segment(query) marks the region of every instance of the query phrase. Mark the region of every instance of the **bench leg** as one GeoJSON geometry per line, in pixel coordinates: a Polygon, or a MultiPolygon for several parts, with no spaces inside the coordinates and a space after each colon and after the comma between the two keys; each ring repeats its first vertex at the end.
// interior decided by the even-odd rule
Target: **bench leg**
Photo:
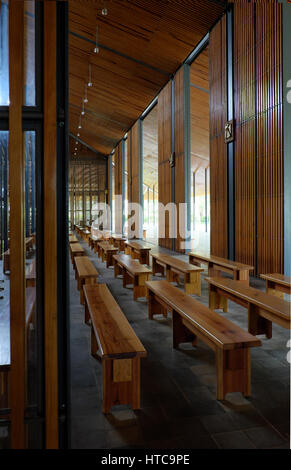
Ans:
{"type": "Polygon", "coordinates": [[[131,359],[102,359],[103,375],[103,394],[102,409],[103,413],[109,413],[112,406],[122,404],[128,404],[135,410],[140,408],[140,357],[136,357],[131,359]]]}
{"type": "Polygon", "coordinates": [[[216,352],[217,385],[217,400],[224,400],[226,394],[233,392],[240,392],[246,397],[250,396],[251,390],[251,367],[250,350],[249,348],[229,350],[223,350],[217,347],[216,352]]]}
{"type": "Polygon", "coordinates": [[[242,282],[246,284],[247,285],[249,285],[249,271],[247,270],[240,270],[238,271],[234,271],[233,276],[234,280],[237,280],[242,282]]]}
{"type": "Polygon", "coordinates": [[[194,272],[192,273],[186,273],[184,277],[184,285],[185,293],[190,294],[197,294],[195,295],[201,296],[201,285],[200,272],[194,272]]]}
{"type": "Polygon", "coordinates": [[[126,246],[124,251],[126,255],[131,255],[131,251],[130,247],[126,246]]]}
{"type": "Polygon", "coordinates": [[[117,261],[114,261],[114,273],[115,279],[118,275],[122,275],[123,274],[122,269],[123,268],[119,265],[118,265],[117,261]]]}
{"type": "Polygon", "coordinates": [[[173,326],[173,348],[177,349],[178,348],[180,343],[182,343],[191,342],[193,346],[197,344],[197,339],[196,335],[187,328],[183,323],[182,318],[179,313],[173,310],[172,316],[173,326]]]}
{"type": "Polygon", "coordinates": [[[277,297],[285,299],[284,298],[284,292],[276,289],[275,287],[276,287],[274,283],[268,280],[266,280],[266,293],[273,295],[277,297]]]}
{"type": "Polygon", "coordinates": [[[132,278],[126,270],[127,269],[123,268],[123,287],[125,288],[128,284],[132,284],[133,281],[132,278]]]}
{"type": "Polygon", "coordinates": [[[163,276],[164,276],[164,267],[162,265],[158,264],[155,258],[152,258],[152,267],[153,275],[155,275],[159,273],[163,276]]]}
{"type": "Polygon", "coordinates": [[[98,359],[99,358],[97,354],[98,349],[99,349],[95,334],[92,324],[91,327],[91,354],[93,357],[98,359]]]}
{"type": "Polygon", "coordinates": [[[167,309],[160,304],[155,298],[153,293],[150,291],[148,291],[148,315],[149,319],[153,320],[153,315],[163,315],[166,319],[168,314],[167,312],[167,309]]]}
{"type": "Polygon", "coordinates": [[[217,309],[221,309],[226,313],[228,310],[228,300],[226,297],[221,295],[217,293],[214,286],[210,284],[209,285],[209,308],[213,310],[217,309]]]}
{"type": "Polygon", "coordinates": [[[249,333],[256,336],[258,335],[265,334],[265,336],[269,339],[273,338],[272,337],[272,322],[259,315],[259,309],[255,305],[249,304],[248,311],[248,329],[249,333]]]}
{"type": "Polygon", "coordinates": [[[147,289],[145,285],[145,281],[147,281],[149,277],[149,275],[147,274],[140,274],[134,276],[134,283],[133,292],[134,300],[136,300],[140,297],[147,297],[147,289]]]}
{"type": "Polygon", "coordinates": [[[89,310],[87,304],[86,300],[85,303],[85,318],[84,320],[86,324],[89,324],[90,320],[89,310]]]}

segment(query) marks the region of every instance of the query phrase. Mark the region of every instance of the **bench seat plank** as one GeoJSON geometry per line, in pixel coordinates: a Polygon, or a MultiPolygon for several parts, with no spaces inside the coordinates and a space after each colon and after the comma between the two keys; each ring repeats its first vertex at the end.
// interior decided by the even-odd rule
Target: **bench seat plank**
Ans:
{"type": "Polygon", "coordinates": [[[116,278],[121,273],[123,277],[123,287],[133,283],[133,295],[135,301],[140,297],[146,297],[147,293],[147,290],[144,283],[148,280],[150,275],[152,271],[144,265],[140,264],[139,261],[131,258],[130,255],[121,254],[113,256],[114,268],[114,274],[116,278]]]}
{"type": "Polygon", "coordinates": [[[118,404],[129,404],[134,409],[140,409],[140,359],[147,354],[145,349],[110,292],[106,284],[99,284],[94,286],[90,285],[84,286],[85,304],[85,320],[88,324],[89,318],[91,318],[91,354],[96,358],[98,350],[102,360],[103,375],[102,380],[103,386],[102,409],[103,413],[108,413],[113,405],[118,404]]]}
{"type": "Polygon", "coordinates": [[[276,273],[269,274],[261,274],[260,277],[265,280],[266,280],[266,292],[277,296],[280,297],[284,298],[284,293],[291,295],[291,277],[282,274],[276,273]]]}
{"type": "Polygon", "coordinates": [[[208,272],[211,277],[218,276],[220,271],[223,271],[233,275],[234,280],[239,280],[249,285],[249,272],[254,270],[253,266],[246,265],[241,263],[223,258],[217,257],[209,254],[201,253],[197,253],[191,252],[188,254],[189,258],[189,263],[199,265],[202,263],[206,263],[208,266],[208,272]]]}
{"type": "Polygon", "coordinates": [[[216,357],[217,381],[217,399],[222,401],[227,393],[240,391],[246,396],[250,396],[251,382],[250,378],[251,372],[250,347],[260,346],[261,342],[255,337],[213,311],[166,281],[152,281],[145,283],[149,291],[148,296],[149,319],[152,319],[154,314],[167,314],[167,310],[172,312],[173,326],[173,345],[175,349],[181,343],[190,341],[193,345],[197,345],[197,337],[203,341],[215,351],[216,357]]]}
{"type": "Polygon", "coordinates": [[[139,259],[140,263],[149,265],[149,253],[151,249],[147,244],[141,241],[130,241],[130,240],[125,242],[125,254],[129,254],[134,259],[139,259]]]}
{"type": "Polygon", "coordinates": [[[204,279],[209,283],[209,304],[210,308],[215,309],[223,308],[226,313],[227,309],[227,298],[247,308],[249,317],[249,331],[253,334],[266,334],[267,338],[272,338],[272,321],[287,329],[290,329],[290,303],[282,299],[249,286],[235,280],[218,277],[208,277],[204,279]]]}
{"type": "Polygon", "coordinates": [[[99,274],[95,267],[92,263],[87,256],[82,256],[80,257],[76,256],[75,259],[76,270],[76,274],[78,285],[78,289],[80,293],[80,303],[84,305],[84,299],[83,284],[94,284],[97,282],[98,274],[99,274]]]}
{"type": "Polygon", "coordinates": [[[193,265],[173,256],[168,255],[163,253],[157,253],[155,254],[151,254],[153,261],[153,274],[160,273],[164,276],[164,270],[166,270],[166,279],[170,282],[177,282],[179,285],[179,276],[183,275],[184,281],[184,289],[186,293],[191,294],[201,295],[201,281],[200,274],[203,270],[203,268],[193,265]]]}

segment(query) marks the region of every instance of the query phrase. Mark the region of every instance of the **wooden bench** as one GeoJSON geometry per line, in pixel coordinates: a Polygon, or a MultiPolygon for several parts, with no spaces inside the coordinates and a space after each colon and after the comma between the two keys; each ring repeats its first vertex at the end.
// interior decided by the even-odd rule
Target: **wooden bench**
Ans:
{"type": "Polygon", "coordinates": [[[113,255],[117,253],[118,252],[118,248],[117,248],[113,245],[107,242],[103,242],[98,245],[101,252],[101,254],[102,262],[106,262],[106,267],[108,268],[112,266],[113,266],[113,255]]]}
{"type": "Polygon", "coordinates": [[[83,284],[97,284],[98,272],[87,256],[79,256],[81,257],[75,256],[76,274],[78,286],[78,289],[80,293],[80,303],[84,305],[84,299],[83,284]]]}
{"type": "Polygon", "coordinates": [[[125,244],[125,254],[129,254],[134,259],[138,259],[142,265],[143,264],[149,265],[149,253],[151,249],[149,246],[144,243],[139,241],[126,241],[125,244]]]}
{"type": "Polygon", "coordinates": [[[184,280],[184,289],[187,294],[195,294],[201,296],[201,284],[200,273],[204,269],[190,264],[172,256],[161,253],[156,254],[151,254],[152,258],[152,266],[153,274],[162,273],[160,274],[165,275],[166,270],[166,277],[167,281],[172,282],[177,282],[179,285],[180,276],[182,276],[184,280]]]}
{"type": "Polygon", "coordinates": [[[84,250],[80,244],[78,243],[72,243],[71,245],[70,243],[70,248],[71,258],[74,270],[76,270],[74,259],[76,257],[83,256],[84,254],[84,250]]]}
{"type": "MultiPolygon", "coordinates": [[[[0,409],[5,408],[9,408],[9,378],[11,361],[10,350],[10,326],[9,303],[5,307],[0,309],[0,321],[1,325],[0,332],[0,409]]],[[[28,338],[30,336],[28,335],[30,324],[34,322],[36,298],[36,291],[35,287],[28,287],[25,292],[26,298],[26,310],[25,325],[26,329],[25,340],[25,366],[27,366],[28,338]]]]}
{"type": "Polygon", "coordinates": [[[111,245],[109,241],[110,240],[106,240],[102,239],[96,242],[96,248],[98,257],[101,258],[102,256],[102,246],[105,245],[111,245]]]}
{"type": "MultiPolygon", "coordinates": [[[[6,273],[10,271],[10,248],[3,253],[3,274],[8,274],[6,273]]],[[[26,237],[25,240],[25,244],[26,254],[33,250],[34,241],[34,237],[26,237]]]]}
{"type": "Polygon", "coordinates": [[[36,285],[36,260],[34,257],[33,259],[26,268],[25,280],[26,282],[26,287],[35,287],[36,285]]]}
{"type": "Polygon", "coordinates": [[[102,240],[101,239],[101,238],[91,234],[90,236],[89,234],[89,239],[88,243],[90,248],[96,253],[97,251],[97,242],[102,240]]]}
{"type": "Polygon", "coordinates": [[[119,252],[124,251],[125,251],[125,243],[127,240],[128,239],[121,234],[112,234],[110,240],[113,245],[117,247],[119,252]]]}
{"type": "Polygon", "coordinates": [[[196,346],[198,338],[214,350],[216,357],[217,385],[217,400],[223,400],[226,394],[232,392],[241,392],[245,396],[250,396],[251,390],[251,368],[250,347],[261,346],[261,341],[230,321],[226,319],[164,280],[145,282],[148,289],[148,313],[151,320],[155,314],[162,314],[166,316],[168,311],[172,313],[173,325],[173,347],[177,348],[180,343],[189,342],[196,346]]]}
{"type": "Polygon", "coordinates": [[[235,281],[231,279],[216,277],[204,278],[209,284],[209,307],[212,309],[222,309],[227,313],[227,298],[248,309],[248,331],[254,335],[265,334],[267,338],[272,338],[272,321],[287,329],[290,329],[290,303],[281,299],[244,284],[239,281],[235,281]]]}
{"type": "Polygon", "coordinates": [[[89,236],[91,233],[90,231],[86,229],[82,229],[80,233],[82,238],[83,238],[84,241],[88,242],[89,240],[89,236]]]}
{"type": "Polygon", "coordinates": [[[277,273],[272,273],[274,274],[261,274],[260,277],[266,281],[266,292],[270,294],[272,294],[278,297],[284,298],[284,294],[291,294],[291,277],[277,273]]]}
{"type": "Polygon", "coordinates": [[[153,272],[145,266],[140,264],[138,260],[134,260],[128,255],[122,254],[113,256],[114,266],[114,274],[116,278],[119,274],[123,276],[123,285],[124,289],[128,284],[133,284],[133,297],[135,301],[140,297],[146,297],[147,293],[147,290],[144,283],[148,280],[150,275],[153,272]]]}
{"type": "Polygon", "coordinates": [[[69,235],[69,243],[78,243],[78,240],[75,235],[71,234],[73,235],[69,235]]]}
{"type": "Polygon", "coordinates": [[[108,413],[113,405],[120,404],[127,404],[131,405],[132,409],[140,409],[140,358],[146,356],[146,351],[118,305],[109,290],[105,283],[96,285],[86,285],[83,287],[85,299],[85,318],[86,324],[91,318],[91,353],[93,357],[97,357],[97,351],[102,360],[103,386],[102,409],[103,413],[108,413]]]}
{"type": "Polygon", "coordinates": [[[196,265],[201,266],[201,263],[208,265],[208,275],[212,277],[220,276],[221,271],[231,274],[235,280],[238,280],[249,284],[249,272],[254,270],[254,266],[249,266],[241,263],[214,256],[205,254],[193,253],[189,253],[189,263],[196,265]]]}

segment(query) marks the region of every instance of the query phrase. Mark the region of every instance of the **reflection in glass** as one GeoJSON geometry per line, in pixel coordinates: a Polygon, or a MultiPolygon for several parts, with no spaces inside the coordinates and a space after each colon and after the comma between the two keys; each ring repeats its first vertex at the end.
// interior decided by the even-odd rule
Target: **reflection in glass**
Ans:
{"type": "Polygon", "coordinates": [[[0,197],[1,195],[0,204],[0,449],[9,448],[9,428],[7,424],[10,421],[8,412],[9,404],[8,386],[9,382],[10,358],[10,292],[9,288],[10,284],[9,279],[10,268],[9,263],[10,254],[9,251],[9,221],[8,176],[8,135],[8,131],[0,131],[0,197]],[[5,423],[1,426],[1,420],[5,423]]]}
{"type": "Polygon", "coordinates": [[[24,4],[24,95],[23,100],[25,106],[36,106],[36,97],[35,74],[35,1],[25,1],[24,4]]]}
{"type": "Polygon", "coordinates": [[[0,106],[7,106],[9,103],[9,59],[8,32],[8,0],[0,0],[0,106]]]}

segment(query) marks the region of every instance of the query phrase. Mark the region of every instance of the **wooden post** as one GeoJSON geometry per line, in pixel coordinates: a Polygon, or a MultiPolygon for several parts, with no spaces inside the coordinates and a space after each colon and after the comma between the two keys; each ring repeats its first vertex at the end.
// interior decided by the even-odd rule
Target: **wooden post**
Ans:
{"type": "Polygon", "coordinates": [[[58,271],[57,260],[57,203],[56,199],[57,189],[57,119],[56,106],[57,102],[56,77],[56,21],[56,1],[44,2],[44,210],[44,265],[45,269],[44,276],[44,312],[45,334],[45,399],[46,421],[46,449],[58,449],[58,358],[57,335],[57,275],[58,271]]]}
{"type": "Polygon", "coordinates": [[[25,374],[26,367],[25,362],[25,255],[24,236],[25,221],[24,168],[23,140],[22,125],[23,83],[23,35],[24,7],[22,2],[11,0],[9,6],[9,69],[10,91],[9,122],[9,178],[10,200],[10,327],[11,353],[11,374],[10,393],[11,415],[11,448],[16,449],[26,448],[24,416],[26,391],[25,374]]]}

